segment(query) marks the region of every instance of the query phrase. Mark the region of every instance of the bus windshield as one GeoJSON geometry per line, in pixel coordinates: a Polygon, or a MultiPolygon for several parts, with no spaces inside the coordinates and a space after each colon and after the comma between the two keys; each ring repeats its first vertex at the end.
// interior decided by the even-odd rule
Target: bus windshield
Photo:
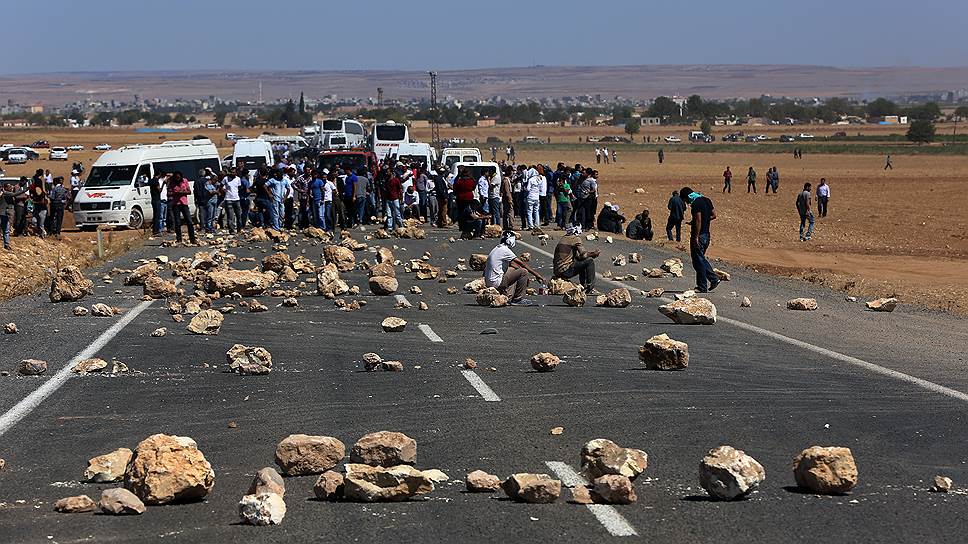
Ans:
{"type": "Polygon", "coordinates": [[[85,183],[85,187],[120,187],[130,185],[134,178],[136,165],[128,165],[124,166],[93,166],[85,183]]]}
{"type": "Polygon", "coordinates": [[[356,171],[362,168],[367,168],[366,158],[365,154],[357,153],[355,154],[326,154],[318,156],[317,168],[321,170],[325,168],[331,171],[335,169],[342,169],[349,167],[356,171]]]}
{"type": "Polygon", "coordinates": [[[324,120],[322,124],[322,129],[325,131],[343,131],[343,122],[340,120],[324,120]]]}
{"type": "Polygon", "coordinates": [[[393,141],[402,141],[405,139],[406,127],[402,125],[378,125],[376,128],[376,137],[378,140],[393,141]]]}

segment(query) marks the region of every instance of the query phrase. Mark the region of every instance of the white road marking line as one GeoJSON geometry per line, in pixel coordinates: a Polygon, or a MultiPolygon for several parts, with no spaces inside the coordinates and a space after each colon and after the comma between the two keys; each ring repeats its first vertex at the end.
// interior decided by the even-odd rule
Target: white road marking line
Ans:
{"type": "Polygon", "coordinates": [[[461,371],[464,376],[467,380],[481,395],[485,401],[492,402],[502,401],[501,399],[476,373],[471,370],[466,369],[461,371]]]}
{"type": "Polygon", "coordinates": [[[408,300],[404,295],[400,294],[395,294],[395,298],[398,304],[399,303],[410,305],[409,301],[408,300]]]}
{"type": "Polygon", "coordinates": [[[110,341],[115,337],[132,321],[136,318],[146,309],[153,304],[154,300],[141,302],[131,310],[125,313],[121,318],[105,331],[87,347],[76,355],[62,368],[54,375],[0,417],[0,437],[28,415],[48,397],[58,390],[64,383],[74,375],[72,369],[81,360],[93,357],[110,341]]]}
{"type": "MultiPolygon", "coordinates": [[[[908,383],[932,392],[947,396],[968,403],[968,394],[937,384],[933,382],[897,371],[857,358],[824,348],[799,340],[747,323],[718,315],[718,321],[728,324],[804,349],[869,371],[884,376],[908,383]]],[[[622,282],[602,277],[601,274],[597,274],[603,281],[632,290],[641,290],[622,282]]],[[[519,240],[519,243],[549,257],[553,257],[552,254],[540,248],[519,240]]],[[[667,298],[662,298],[663,302],[672,300],[667,298]]]]}
{"type": "Polygon", "coordinates": [[[425,324],[418,324],[418,328],[433,342],[443,342],[443,339],[434,332],[429,325],[425,324]]]}
{"type": "MultiPolygon", "coordinates": [[[[612,536],[638,536],[637,531],[613,506],[601,504],[585,505],[612,536]]],[[[567,487],[585,486],[589,483],[569,465],[558,461],[546,461],[546,465],[561,480],[563,485],[567,487]]]]}

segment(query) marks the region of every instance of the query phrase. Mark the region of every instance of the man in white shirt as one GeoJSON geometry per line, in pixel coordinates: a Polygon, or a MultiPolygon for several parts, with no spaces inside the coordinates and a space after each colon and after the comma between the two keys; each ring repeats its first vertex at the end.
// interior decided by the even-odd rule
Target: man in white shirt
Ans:
{"type": "Polygon", "coordinates": [[[503,294],[510,297],[510,305],[527,306],[534,305],[531,300],[524,298],[530,279],[526,273],[531,273],[539,282],[544,283],[544,278],[536,271],[516,257],[512,249],[516,242],[516,235],[511,231],[507,231],[502,234],[500,242],[489,254],[485,265],[483,277],[487,287],[493,287],[503,294]]]}
{"type": "Polygon", "coordinates": [[[481,203],[481,211],[486,214],[490,213],[488,197],[489,193],[489,185],[488,178],[484,172],[477,181],[477,188],[478,198],[481,203]]]}
{"type": "Polygon", "coordinates": [[[242,184],[242,180],[236,173],[235,168],[230,168],[227,174],[222,181],[222,189],[224,193],[223,205],[225,210],[229,232],[231,234],[240,232],[242,223],[241,217],[242,211],[239,190],[242,184]]]}
{"type": "Polygon", "coordinates": [[[546,181],[545,177],[533,168],[528,170],[527,185],[526,207],[527,229],[533,229],[538,228],[539,222],[540,195],[542,187],[545,187],[546,181]]]}

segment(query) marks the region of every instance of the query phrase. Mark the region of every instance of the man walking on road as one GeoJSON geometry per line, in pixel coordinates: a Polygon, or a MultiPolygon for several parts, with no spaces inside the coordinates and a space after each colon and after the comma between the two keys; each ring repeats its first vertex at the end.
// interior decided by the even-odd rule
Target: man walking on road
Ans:
{"type": "Polygon", "coordinates": [[[799,193],[796,202],[796,207],[800,216],[800,230],[799,228],[800,241],[810,241],[813,232],[815,219],[812,211],[811,194],[811,185],[809,182],[804,184],[803,192],[799,193]],[[809,223],[806,234],[804,236],[804,227],[809,223]]]}
{"type": "Polygon", "coordinates": [[[681,241],[681,226],[683,221],[686,208],[686,204],[676,191],[673,191],[667,206],[669,213],[666,229],[667,237],[669,241],[673,241],[672,229],[675,228],[675,241],[681,241]]]}
{"type": "Polygon", "coordinates": [[[731,193],[731,187],[732,173],[728,165],[723,173],[724,182],[723,193],[731,193]]]}
{"type": "Polygon", "coordinates": [[[716,218],[713,204],[710,199],[688,187],[680,189],[680,198],[691,205],[692,219],[690,223],[691,229],[690,250],[693,267],[697,274],[697,284],[695,290],[701,294],[715,289],[721,282],[705,256],[710,242],[710,222],[716,218]]]}
{"type": "Polygon", "coordinates": [[[511,231],[504,231],[499,244],[490,251],[485,265],[484,276],[485,285],[496,289],[503,294],[509,296],[511,305],[522,306],[530,306],[534,304],[531,300],[524,298],[530,280],[527,273],[531,273],[539,282],[544,283],[544,278],[536,271],[523,261],[517,258],[512,249],[516,242],[516,235],[511,231]]]}
{"type": "Polygon", "coordinates": [[[600,251],[586,251],[580,237],[582,230],[581,225],[572,225],[566,230],[566,235],[560,239],[555,249],[553,262],[555,278],[568,279],[578,276],[580,284],[587,294],[599,294],[595,289],[595,259],[600,255],[600,251]]]}

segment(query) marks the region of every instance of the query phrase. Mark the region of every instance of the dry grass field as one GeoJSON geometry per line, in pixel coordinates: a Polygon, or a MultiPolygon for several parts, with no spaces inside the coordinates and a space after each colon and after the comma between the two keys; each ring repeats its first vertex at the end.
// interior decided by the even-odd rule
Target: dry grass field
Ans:
{"type": "MultiPolygon", "coordinates": [[[[894,170],[885,171],[883,156],[869,155],[806,153],[800,161],[788,153],[735,153],[722,148],[715,153],[677,152],[673,145],[665,146],[665,163],[659,166],[654,150],[623,145],[617,164],[599,165],[602,199],[619,204],[628,219],[644,208],[650,209],[659,236],[664,228],[669,192],[686,184],[713,198],[718,214],[710,254],[729,263],[818,282],[861,296],[898,295],[903,301],[968,315],[968,296],[962,284],[968,276],[968,157],[961,155],[895,155],[894,170]],[[818,220],[812,242],[798,242],[798,219],[793,200],[805,181],[815,184],[825,176],[832,187],[829,217],[818,220]],[[772,165],[780,171],[780,193],[763,195],[765,172],[772,165]],[[746,194],[745,173],[751,164],[758,171],[758,195],[746,194]],[[727,164],[734,170],[733,194],[722,195],[722,172],[727,164]]],[[[230,145],[223,140],[225,131],[198,130],[179,134],[138,134],[129,129],[48,131],[0,130],[0,143],[20,144],[43,138],[56,145],[83,144],[87,150],[70,155],[88,165],[100,154],[91,148],[102,141],[117,146],[129,143],[149,143],[208,134],[227,155],[230,145]]],[[[529,134],[577,145],[579,136],[621,135],[619,128],[501,126],[492,128],[442,129],[442,136],[484,140],[489,136],[518,139],[529,134]]],[[[519,146],[517,160],[530,163],[594,164],[593,144],[585,146],[519,146]]],[[[20,166],[7,166],[7,175],[29,175],[37,168],[51,168],[55,175],[69,175],[70,163],[51,163],[43,159],[20,166]]],[[[810,132],[819,136],[838,127],[746,127],[747,133],[787,133],[810,132]]],[[[647,131],[654,136],[683,133],[688,129],[663,127],[647,131]]],[[[864,127],[863,132],[901,131],[900,127],[864,127]]],[[[17,273],[0,261],[0,272],[5,276],[17,273]]],[[[415,137],[429,141],[429,130],[416,130],[415,137]]],[[[732,127],[717,127],[717,134],[732,131],[732,127]]],[[[260,131],[232,130],[253,136],[260,131]]]]}

